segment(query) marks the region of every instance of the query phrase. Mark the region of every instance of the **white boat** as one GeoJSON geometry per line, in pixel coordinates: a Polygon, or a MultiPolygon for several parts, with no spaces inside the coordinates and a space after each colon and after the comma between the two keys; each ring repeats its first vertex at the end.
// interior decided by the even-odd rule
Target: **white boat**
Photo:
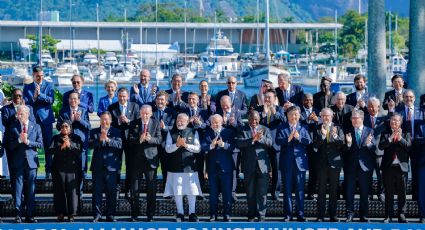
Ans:
{"type": "Polygon", "coordinates": [[[107,66],[115,66],[119,64],[116,56],[108,56],[106,57],[105,58],[104,65],[107,66]]]}
{"type": "Polygon", "coordinates": [[[55,72],[53,76],[53,80],[56,84],[60,86],[65,85],[72,85],[71,79],[73,75],[78,74],[80,74],[79,70],[77,65],[69,63],[67,63],[57,67],[55,72]]]}
{"type": "Polygon", "coordinates": [[[91,84],[92,82],[93,84],[95,79],[93,74],[90,68],[85,66],[78,66],[78,71],[79,69],[80,74],[84,79],[85,83],[91,84]]]}
{"type": "Polygon", "coordinates": [[[32,81],[32,76],[29,74],[28,69],[27,67],[23,66],[17,66],[12,68],[12,73],[9,75],[3,77],[7,77],[7,82],[12,85],[22,85],[26,83],[28,83],[32,81]]]}
{"type": "Polygon", "coordinates": [[[88,53],[89,54],[85,54],[83,59],[83,63],[87,65],[94,65],[98,64],[98,60],[96,56],[92,54],[88,53]]]}
{"type": "Polygon", "coordinates": [[[275,66],[269,65],[265,65],[261,66],[256,66],[249,70],[247,70],[242,73],[242,77],[244,84],[245,87],[257,88],[261,86],[261,83],[263,79],[267,79],[273,83],[273,86],[277,87],[278,85],[278,75],[284,73],[291,75],[288,71],[281,69],[275,66]]]}

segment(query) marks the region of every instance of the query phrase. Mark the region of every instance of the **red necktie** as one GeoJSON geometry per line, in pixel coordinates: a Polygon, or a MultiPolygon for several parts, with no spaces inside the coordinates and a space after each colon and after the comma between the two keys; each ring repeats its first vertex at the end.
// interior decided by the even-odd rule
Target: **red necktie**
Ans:
{"type": "Polygon", "coordinates": [[[256,129],[254,128],[253,127],[252,132],[253,138],[256,134],[256,129]]]}
{"type": "Polygon", "coordinates": [[[22,129],[23,133],[27,133],[27,131],[26,124],[23,124],[23,131],[22,129]]]}
{"type": "Polygon", "coordinates": [[[371,123],[372,129],[374,129],[375,123],[375,121],[373,120],[375,120],[373,116],[371,116],[371,123]]]}
{"type": "Polygon", "coordinates": [[[147,124],[144,124],[143,133],[145,133],[146,135],[147,131],[147,124]]]}
{"type": "Polygon", "coordinates": [[[407,120],[410,121],[412,120],[412,113],[410,108],[408,108],[407,120]]]}
{"type": "MultiPolygon", "coordinates": [[[[395,150],[392,155],[392,159],[393,161],[397,158],[397,154],[395,150]]],[[[397,143],[399,140],[399,136],[397,135],[398,136],[394,136],[393,141],[395,143],[397,143]]]]}

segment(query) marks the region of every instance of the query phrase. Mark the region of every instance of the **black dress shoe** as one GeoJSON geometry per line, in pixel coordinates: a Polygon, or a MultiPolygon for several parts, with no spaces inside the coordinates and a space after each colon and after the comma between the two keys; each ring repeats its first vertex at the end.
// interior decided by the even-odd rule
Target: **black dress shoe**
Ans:
{"type": "Polygon", "coordinates": [[[332,217],[330,217],[330,222],[338,222],[341,221],[337,218],[339,217],[334,216],[332,217]]]}
{"type": "Polygon", "coordinates": [[[125,198],[125,199],[130,200],[131,198],[131,196],[130,191],[125,192],[125,196],[124,194],[125,198]]]}
{"type": "Polygon", "coordinates": [[[365,223],[369,222],[369,219],[365,217],[360,217],[360,220],[358,221],[365,223]]]}
{"type": "Polygon", "coordinates": [[[130,222],[138,222],[137,216],[133,216],[130,218],[130,222]]]}
{"type": "Polygon", "coordinates": [[[404,214],[400,214],[398,218],[398,222],[401,223],[408,223],[408,222],[404,214]]]}
{"type": "Polygon", "coordinates": [[[96,223],[101,221],[101,216],[96,216],[93,220],[93,221],[91,222],[96,223]]]}
{"type": "Polygon", "coordinates": [[[289,222],[293,219],[291,217],[287,216],[285,217],[284,217],[282,221],[285,222],[289,222]]]}
{"type": "Polygon", "coordinates": [[[353,214],[349,214],[347,217],[346,222],[352,222],[353,220],[353,214]]]}
{"type": "Polygon", "coordinates": [[[324,222],[324,218],[320,217],[316,219],[316,222],[324,222]]]}
{"type": "Polygon", "coordinates": [[[64,216],[65,215],[61,214],[57,216],[57,222],[63,222],[64,220],[64,216]]]}
{"type": "Polygon", "coordinates": [[[198,201],[202,201],[206,199],[203,195],[199,195],[201,196],[196,196],[196,200],[198,201]]]}
{"type": "Polygon", "coordinates": [[[223,220],[223,222],[231,222],[231,217],[228,215],[224,215],[223,220]]]}
{"type": "Polygon", "coordinates": [[[26,218],[25,221],[27,223],[37,223],[38,221],[33,217],[28,217],[30,218],[26,218]]]}
{"type": "Polygon", "coordinates": [[[176,220],[175,218],[176,222],[183,222],[184,220],[184,215],[182,214],[177,214],[176,216],[176,220]]]}
{"type": "Polygon", "coordinates": [[[307,220],[304,216],[301,216],[297,217],[297,222],[307,222],[307,220]]]}
{"type": "Polygon", "coordinates": [[[384,195],[383,193],[379,195],[379,201],[383,203],[385,203],[385,193],[384,195]]]}
{"type": "Polygon", "coordinates": [[[193,213],[189,215],[189,222],[199,222],[199,220],[196,214],[194,213],[193,213]]]}
{"type": "Polygon", "coordinates": [[[257,218],[257,222],[264,222],[265,221],[265,217],[263,216],[261,216],[257,218]]]}
{"type": "Polygon", "coordinates": [[[425,224],[425,218],[423,217],[424,218],[420,218],[419,223],[425,224]]]}
{"type": "Polygon", "coordinates": [[[46,173],[45,178],[47,180],[53,179],[52,178],[51,173],[46,173]]]}
{"type": "Polygon", "coordinates": [[[383,222],[386,223],[390,223],[392,221],[391,217],[386,217],[383,222]]]}
{"type": "Polygon", "coordinates": [[[147,218],[147,222],[154,222],[154,220],[153,216],[148,216],[147,218]]]}
{"type": "Polygon", "coordinates": [[[217,215],[211,215],[209,219],[209,222],[214,222],[218,220],[217,215]]]}
{"type": "Polygon", "coordinates": [[[22,218],[20,216],[16,216],[14,222],[17,223],[22,223],[22,218]]]}
{"type": "Polygon", "coordinates": [[[112,216],[110,216],[106,218],[106,222],[116,222],[116,219],[112,216]]]}
{"type": "Polygon", "coordinates": [[[69,215],[68,218],[69,223],[70,222],[74,222],[75,220],[74,216],[73,215],[69,215]]]}
{"type": "Polygon", "coordinates": [[[253,218],[248,218],[248,222],[255,222],[255,219],[253,218]]]}

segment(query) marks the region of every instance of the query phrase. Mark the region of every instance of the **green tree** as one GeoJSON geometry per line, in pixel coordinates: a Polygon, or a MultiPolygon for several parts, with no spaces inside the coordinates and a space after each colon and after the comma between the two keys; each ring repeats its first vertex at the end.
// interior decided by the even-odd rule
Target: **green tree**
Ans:
{"type": "MultiPolygon", "coordinates": [[[[56,44],[57,44],[62,40],[55,39],[50,35],[47,34],[42,36],[42,46],[43,50],[47,50],[51,53],[55,53],[57,51],[56,44]]],[[[27,37],[27,39],[29,39],[33,41],[32,45],[31,46],[33,52],[36,52],[38,47],[38,44],[36,35],[28,34],[27,37]]]]}
{"type": "Polygon", "coordinates": [[[344,54],[351,58],[356,56],[357,52],[362,46],[365,40],[365,30],[366,16],[360,15],[357,11],[349,10],[341,17],[338,21],[344,25],[338,36],[339,38],[338,43],[339,41],[339,46],[343,54],[344,54]]]}

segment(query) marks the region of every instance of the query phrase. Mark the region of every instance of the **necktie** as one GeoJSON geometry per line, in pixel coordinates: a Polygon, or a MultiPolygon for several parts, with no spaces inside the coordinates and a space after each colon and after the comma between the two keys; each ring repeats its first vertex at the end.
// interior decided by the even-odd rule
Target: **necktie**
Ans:
{"type": "Polygon", "coordinates": [[[145,86],[141,87],[143,88],[143,98],[146,99],[147,95],[147,90],[145,86]]]}
{"type": "Polygon", "coordinates": [[[126,114],[126,106],[123,105],[122,108],[121,114],[124,115],[126,114]]]}
{"type": "MultiPolygon", "coordinates": [[[[392,160],[394,161],[397,157],[397,153],[395,150],[392,155],[392,160]]],[[[397,143],[399,140],[399,136],[397,135],[398,136],[394,136],[393,141],[393,143],[397,143]]]]}
{"type": "Polygon", "coordinates": [[[360,129],[356,129],[356,135],[357,145],[360,146],[360,144],[361,134],[360,129]]]}
{"type": "Polygon", "coordinates": [[[407,119],[409,121],[413,120],[412,119],[412,109],[410,108],[408,108],[407,119]]]}
{"type": "Polygon", "coordinates": [[[27,133],[27,128],[25,122],[23,125],[23,131],[22,129],[23,133],[27,133]]]}
{"type": "Polygon", "coordinates": [[[146,135],[147,131],[147,124],[144,124],[143,133],[145,133],[146,135]]]}
{"type": "Polygon", "coordinates": [[[233,92],[229,93],[231,94],[231,102],[233,103],[235,95],[235,93],[233,92]]]}
{"type": "Polygon", "coordinates": [[[160,120],[164,119],[163,118],[163,112],[165,111],[160,110],[160,120]]]}
{"type": "Polygon", "coordinates": [[[372,115],[371,118],[371,123],[372,129],[374,129],[375,123],[375,119],[372,115]]]}
{"type": "Polygon", "coordinates": [[[256,134],[256,129],[254,128],[252,128],[252,136],[254,137],[256,134]]]}
{"type": "Polygon", "coordinates": [[[271,118],[271,114],[269,111],[267,114],[267,123],[269,126],[271,118]]]}
{"type": "Polygon", "coordinates": [[[328,144],[330,141],[330,128],[328,125],[326,128],[326,138],[328,144]]]}

